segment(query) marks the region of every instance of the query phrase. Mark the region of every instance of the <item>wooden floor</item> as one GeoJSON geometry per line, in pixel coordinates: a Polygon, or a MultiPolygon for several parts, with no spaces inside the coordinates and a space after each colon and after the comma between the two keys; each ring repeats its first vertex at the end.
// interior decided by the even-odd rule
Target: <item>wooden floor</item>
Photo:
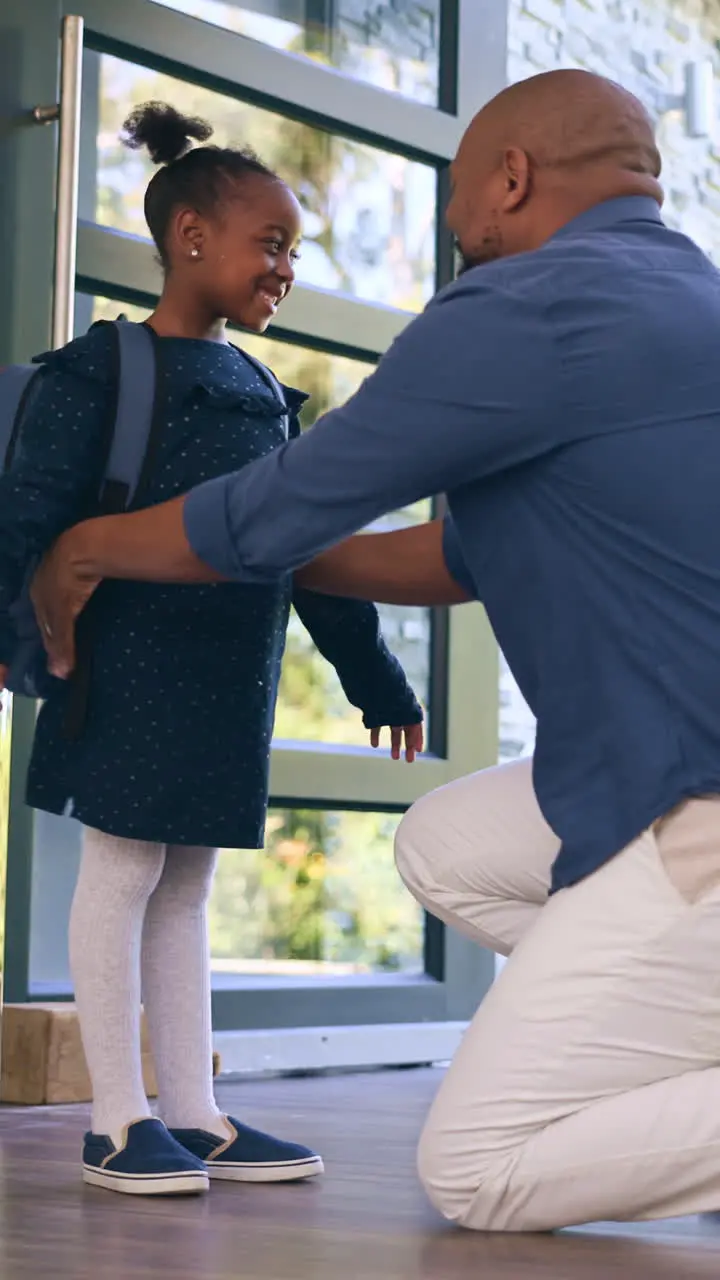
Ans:
{"type": "Polygon", "coordinates": [[[292,1186],[241,1186],[217,1183],[203,1200],[140,1201],[84,1187],[78,1176],[79,1138],[87,1117],[82,1109],[0,1110],[0,1280],[298,1280],[599,1280],[690,1280],[720,1277],[720,1224],[711,1219],[670,1221],[639,1229],[604,1226],[547,1237],[487,1237],[449,1230],[425,1203],[414,1174],[414,1146],[419,1124],[438,1082],[438,1072],[416,1071],[260,1082],[221,1086],[221,1105],[249,1122],[316,1146],[326,1158],[326,1178],[292,1186]]]}

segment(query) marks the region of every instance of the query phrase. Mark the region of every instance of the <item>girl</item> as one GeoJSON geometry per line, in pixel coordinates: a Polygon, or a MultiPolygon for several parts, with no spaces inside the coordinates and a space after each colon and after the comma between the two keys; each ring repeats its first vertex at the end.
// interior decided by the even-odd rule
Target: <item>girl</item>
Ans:
{"type": "MultiPolygon", "coordinates": [[[[380,635],[375,606],[314,596],[286,580],[270,586],[160,587],[120,582],[103,584],[80,623],[79,651],[85,655],[72,682],[55,682],[40,712],[29,774],[28,802],[37,809],[74,815],[84,826],[83,857],[70,920],[70,957],[81,1029],[93,1086],[92,1131],[85,1137],[84,1178],[95,1185],[136,1195],[204,1191],[210,1176],[246,1182],[307,1178],[322,1171],[322,1159],[311,1151],[252,1130],[220,1112],[213,1097],[207,904],[218,847],[261,848],[266,815],[269,753],[280,664],[291,599],[321,652],[335,665],[349,700],[361,708],[374,742],[382,725],[405,731],[409,759],[421,745],[421,708],[380,635]],[[139,1026],[141,984],[159,1083],[159,1119],[152,1118],[142,1084],[139,1026]]],[[[284,409],[274,388],[225,336],[226,320],[261,334],[292,287],[301,211],[292,191],[251,152],[205,145],[212,129],[154,102],[134,111],[125,125],[125,141],[132,148],[146,147],[160,168],[148,186],[144,211],[166,275],[162,296],[148,324],[156,338],[161,433],[136,505],[153,505],[245,464],[284,442],[284,409]]],[[[40,390],[25,422],[11,471],[0,480],[0,609],[16,596],[27,557],[46,549],[62,530],[90,514],[103,472],[115,392],[113,332],[101,323],[85,337],[48,356],[40,390]]],[[[293,433],[304,394],[284,388],[293,433]]],[[[11,634],[8,627],[0,631],[0,663],[10,659],[11,634]]]]}

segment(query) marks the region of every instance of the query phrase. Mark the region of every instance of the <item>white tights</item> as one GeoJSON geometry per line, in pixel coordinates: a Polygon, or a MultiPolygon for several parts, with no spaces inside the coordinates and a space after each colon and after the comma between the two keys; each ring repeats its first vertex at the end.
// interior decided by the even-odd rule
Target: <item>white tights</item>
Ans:
{"type": "Polygon", "coordinates": [[[223,1119],[214,1101],[212,1071],[211,1000],[207,905],[217,858],[217,850],[131,841],[86,828],[80,872],[70,918],[70,959],[83,1042],[93,1087],[93,1132],[108,1135],[120,1147],[123,1128],[130,1122],[151,1115],[143,1084],[140,1044],[141,995],[146,1011],[159,1089],[158,1112],[169,1127],[205,1129],[226,1137],[223,1119]]]}

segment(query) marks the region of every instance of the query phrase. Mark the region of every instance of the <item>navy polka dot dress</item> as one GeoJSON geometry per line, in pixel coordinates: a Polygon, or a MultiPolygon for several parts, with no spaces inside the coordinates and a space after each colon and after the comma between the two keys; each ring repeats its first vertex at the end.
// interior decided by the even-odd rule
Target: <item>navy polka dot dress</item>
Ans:
{"type": "MultiPolygon", "coordinates": [[[[86,651],[84,712],[78,725],[74,685],[55,681],[38,719],[27,789],[28,804],[53,813],[71,813],[82,822],[116,836],[175,844],[248,848],[262,846],[267,800],[269,755],[278,682],[290,605],[293,601],[319,649],[336,667],[348,698],[363,711],[366,725],[416,723],[422,714],[402,670],[381,639],[375,607],[294,590],[290,577],[271,585],[166,586],[108,581],[99,588],[79,632],[79,650],[86,651]]],[[[103,324],[49,359],[39,394],[24,425],[12,469],[0,482],[0,662],[11,641],[3,611],[16,592],[28,556],[45,549],[64,528],[93,513],[103,471],[115,401],[114,334],[103,324]]],[[[163,420],[150,473],[135,505],[155,505],[266,454],[284,441],[283,408],[255,368],[234,348],[207,341],[165,338],[158,342],[158,395],[163,420]]],[[[285,389],[294,429],[303,394],[285,389]]]]}

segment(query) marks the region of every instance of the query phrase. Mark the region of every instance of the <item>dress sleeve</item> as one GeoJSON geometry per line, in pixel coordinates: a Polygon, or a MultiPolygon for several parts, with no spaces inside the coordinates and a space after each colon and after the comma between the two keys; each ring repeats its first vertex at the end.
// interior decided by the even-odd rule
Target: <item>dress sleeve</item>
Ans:
{"type": "Polygon", "coordinates": [[[362,711],[364,724],[367,729],[422,723],[423,713],[400,663],[389,650],[381,633],[379,617],[375,605],[354,600],[323,596],[296,586],[293,592],[294,607],[320,653],[334,666],[348,701],[362,711]]]}

